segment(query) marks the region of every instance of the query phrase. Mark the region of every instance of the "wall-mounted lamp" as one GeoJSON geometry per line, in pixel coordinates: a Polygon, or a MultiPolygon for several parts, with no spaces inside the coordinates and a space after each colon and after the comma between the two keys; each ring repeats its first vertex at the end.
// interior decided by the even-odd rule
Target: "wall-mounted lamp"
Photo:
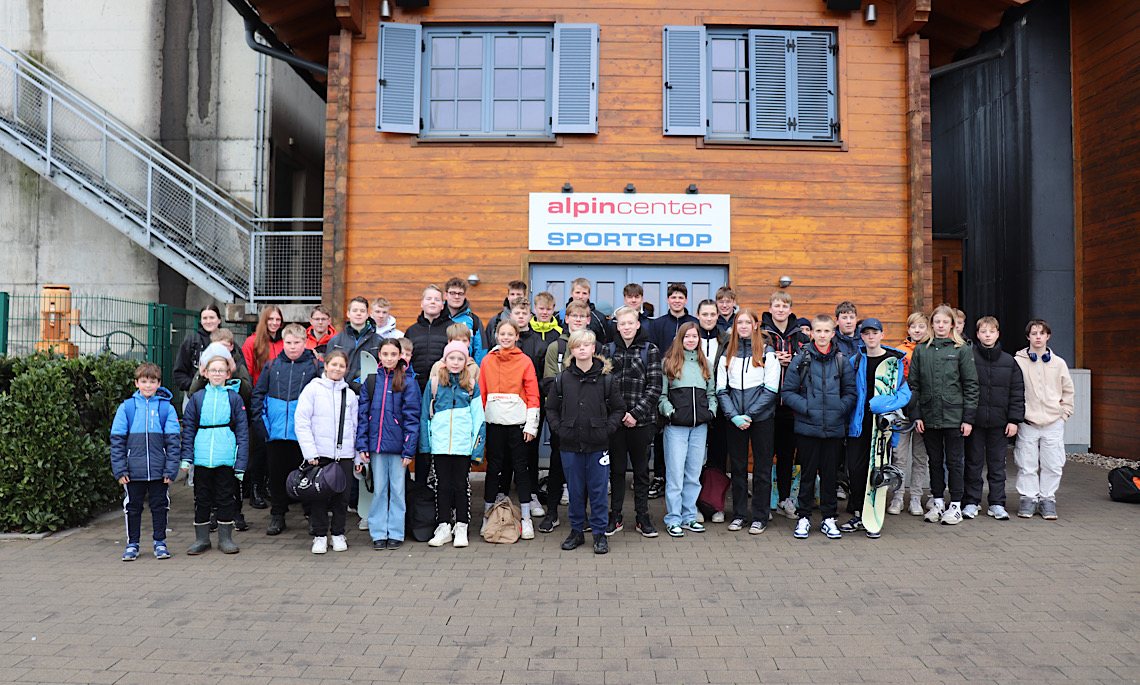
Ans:
{"type": "Polygon", "coordinates": [[[476,274],[470,274],[465,280],[472,286],[476,286],[479,284],[480,280],[479,276],[476,274]]]}
{"type": "Polygon", "coordinates": [[[697,185],[694,183],[692,183],[686,188],[685,193],[688,194],[698,194],[699,192],[697,185]]]}
{"type": "Polygon", "coordinates": [[[793,283],[793,279],[787,276],[784,276],[779,279],[778,284],[780,288],[787,288],[793,283]]]}
{"type": "Polygon", "coordinates": [[[565,182],[561,189],[561,193],[573,193],[574,189],[569,182],[565,182]]]}
{"type": "Polygon", "coordinates": [[[635,187],[631,182],[624,187],[624,193],[633,194],[637,192],[635,187]]]}
{"type": "Polygon", "coordinates": [[[391,7],[390,0],[382,0],[380,6],[381,20],[390,20],[392,17],[392,11],[391,7]]]}
{"type": "Polygon", "coordinates": [[[864,19],[866,24],[873,24],[877,22],[877,8],[875,4],[869,3],[864,10],[864,19]]]}

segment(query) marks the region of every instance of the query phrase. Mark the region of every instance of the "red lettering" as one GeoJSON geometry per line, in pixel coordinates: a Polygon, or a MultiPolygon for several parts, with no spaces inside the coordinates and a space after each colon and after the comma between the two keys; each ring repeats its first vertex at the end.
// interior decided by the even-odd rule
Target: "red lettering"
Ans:
{"type": "Polygon", "coordinates": [[[684,203],[681,208],[683,214],[690,215],[696,214],[697,208],[696,203],[684,203]]]}
{"type": "Polygon", "coordinates": [[[548,214],[561,214],[563,209],[561,202],[551,202],[548,206],[548,214]]]}
{"type": "Polygon", "coordinates": [[[639,202],[634,204],[634,213],[639,214],[648,214],[650,210],[649,209],[649,203],[639,202]]]}

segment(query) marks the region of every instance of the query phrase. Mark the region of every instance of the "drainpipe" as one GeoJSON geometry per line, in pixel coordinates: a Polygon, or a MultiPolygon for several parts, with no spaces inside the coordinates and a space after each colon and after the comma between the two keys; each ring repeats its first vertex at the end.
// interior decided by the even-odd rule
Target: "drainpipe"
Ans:
{"type": "Polygon", "coordinates": [[[313,72],[327,77],[328,71],[326,66],[299,57],[291,52],[288,46],[277,38],[273,30],[262,21],[256,11],[244,0],[229,0],[229,4],[243,17],[246,30],[246,41],[250,48],[257,52],[290,64],[298,74],[323,100],[327,100],[327,87],[312,77],[313,72]],[[260,44],[256,38],[257,34],[261,36],[269,45],[260,44]]]}

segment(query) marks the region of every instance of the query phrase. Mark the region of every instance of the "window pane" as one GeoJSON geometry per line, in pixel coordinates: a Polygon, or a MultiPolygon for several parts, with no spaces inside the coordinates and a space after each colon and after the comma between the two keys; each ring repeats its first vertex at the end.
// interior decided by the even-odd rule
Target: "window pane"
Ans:
{"type": "Polygon", "coordinates": [[[521,124],[519,128],[529,130],[545,130],[546,120],[547,119],[546,112],[545,101],[540,100],[538,101],[523,101],[521,104],[521,124]]]}
{"type": "Polygon", "coordinates": [[[431,129],[455,129],[455,103],[451,101],[433,101],[431,104],[431,129]]]}
{"type": "Polygon", "coordinates": [[[478,131],[482,130],[481,115],[482,102],[478,101],[459,101],[457,113],[457,128],[463,130],[471,130],[478,131]]]}
{"type": "Polygon", "coordinates": [[[732,71],[713,71],[711,80],[712,92],[712,98],[715,100],[736,100],[736,72],[732,71]]]}
{"type": "Polygon", "coordinates": [[[521,96],[525,98],[544,98],[546,95],[546,69],[524,69],[522,72],[522,87],[521,96]]]}
{"type": "Polygon", "coordinates": [[[459,47],[458,54],[460,66],[478,66],[483,64],[483,58],[482,37],[461,37],[459,40],[459,47]]]}
{"type": "Polygon", "coordinates": [[[518,128],[518,103],[514,101],[494,101],[494,130],[514,130],[518,128]]]}
{"type": "Polygon", "coordinates": [[[499,98],[518,98],[519,85],[518,80],[518,71],[515,69],[496,69],[494,73],[494,97],[499,98]]]}
{"type": "Polygon", "coordinates": [[[734,103],[714,103],[712,105],[711,128],[713,132],[737,132],[736,117],[736,111],[737,105],[734,103]]]}
{"type": "Polygon", "coordinates": [[[433,66],[450,66],[455,65],[456,53],[456,38],[432,38],[432,49],[431,62],[433,66]]]}
{"type": "Polygon", "coordinates": [[[519,48],[518,37],[495,37],[495,66],[518,66],[519,48]]]}
{"type": "Polygon", "coordinates": [[[736,67],[740,69],[746,68],[746,48],[747,40],[737,40],[736,43],[737,50],[736,51],[736,67]]]}
{"type": "Polygon", "coordinates": [[[431,72],[431,80],[430,97],[435,98],[451,98],[455,97],[455,74],[454,70],[448,69],[433,69],[431,72]]]}
{"type": "Polygon", "coordinates": [[[737,130],[742,132],[748,130],[747,103],[739,103],[737,106],[737,130]]]}
{"type": "Polygon", "coordinates": [[[736,89],[737,95],[736,99],[739,100],[744,101],[748,100],[747,89],[747,71],[737,72],[737,80],[736,89]]]}
{"type": "Polygon", "coordinates": [[[458,97],[463,98],[478,98],[482,97],[482,70],[476,69],[460,69],[458,72],[458,97]]]}
{"type": "Polygon", "coordinates": [[[522,66],[545,66],[548,47],[548,39],[540,37],[524,37],[522,40],[522,66]]]}
{"type": "Polygon", "coordinates": [[[711,42],[711,67],[715,69],[731,69],[736,67],[736,58],[735,53],[736,45],[736,41],[732,39],[713,39],[711,42]]]}

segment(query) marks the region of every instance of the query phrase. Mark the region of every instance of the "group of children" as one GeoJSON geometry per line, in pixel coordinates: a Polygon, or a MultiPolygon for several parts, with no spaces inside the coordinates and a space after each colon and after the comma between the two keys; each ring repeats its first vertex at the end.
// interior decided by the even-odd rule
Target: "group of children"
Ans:
{"type": "MultiPolygon", "coordinates": [[[[728,470],[731,486],[731,520],[716,510],[710,520],[757,536],[768,528],[774,471],[778,513],[797,520],[793,536],[806,539],[817,498],[826,537],[864,530],[861,515],[872,450],[872,416],[900,410],[915,428],[897,431],[891,461],[907,475],[911,513],[950,525],[980,514],[984,468],[989,485],[988,515],[1004,520],[1007,439],[1016,436],[1018,516],[1056,518],[1055,496],[1064,460],[1063,423],[1073,412],[1073,389],[1065,362],[1048,349],[1049,326],[1038,318],[1025,328],[1029,346],[1012,357],[999,349],[998,321],[988,316],[977,321],[977,343],[963,339],[964,315],[946,305],[908,317],[908,337],[897,349],[883,345],[884,325],[844,301],[829,315],[797,320],[787,291],[772,293],[766,313],[736,306],[734,291],[725,286],[690,315],[685,284],[669,284],[666,312],[654,320],[645,315],[641,285],[629,283],[622,292],[626,303],[607,320],[590,301],[590,281],[577,279],[560,317],[551,293],[536,293],[532,310],[525,282],[510,282],[503,309],[485,329],[466,301],[467,282],[455,278],[423,291],[420,317],[403,333],[396,329],[387,300],[352,299],[339,334],[326,307],[313,308],[308,329],[284,322],[276,306],[262,311],[257,330],[238,355],[210,306],[201,313],[208,344],[193,343],[200,358],[180,427],[155,364],[141,364],[136,374],[137,392],[119,408],[112,430],[112,467],[124,488],[129,541],[123,560],[137,559],[143,501],[151,505],[156,557],[166,558],[167,486],[181,468],[195,467],[195,538],[188,554],[205,553],[215,526],[221,551],[237,553],[232,531],[245,529],[240,502],[252,451],[263,451],[265,478],[248,491],[252,507],[268,493],[272,505],[268,536],[286,529],[285,475],[303,464],[336,464],[372,494],[359,526],[368,530],[374,549],[397,549],[404,543],[407,468],[434,489],[437,525],[429,546],[469,545],[471,463],[486,462],[485,513],[515,485],[521,505],[521,536],[553,532],[561,505],[568,505],[570,531],[561,548],[575,550],[592,532],[594,553],[605,554],[611,537],[623,529],[627,464],[631,472],[636,528],[645,537],[657,537],[647,502],[656,493],[666,497],[664,528],[674,538],[706,530],[697,505],[704,468],[728,470]],[[551,453],[545,507],[539,500],[538,445],[544,421],[549,426],[551,453]],[[364,351],[379,360],[376,373],[361,373],[364,351]],[[847,496],[850,519],[838,525],[838,499],[847,496]],[[799,464],[799,499],[791,497],[794,465],[799,464]],[[881,369],[899,369],[884,386],[881,369]],[[921,502],[926,485],[931,491],[924,515],[921,502]]],[[[350,488],[320,506],[303,505],[313,539],[312,552],[345,551],[350,488]]],[[[901,514],[905,488],[898,487],[886,511],[901,514]]]]}

